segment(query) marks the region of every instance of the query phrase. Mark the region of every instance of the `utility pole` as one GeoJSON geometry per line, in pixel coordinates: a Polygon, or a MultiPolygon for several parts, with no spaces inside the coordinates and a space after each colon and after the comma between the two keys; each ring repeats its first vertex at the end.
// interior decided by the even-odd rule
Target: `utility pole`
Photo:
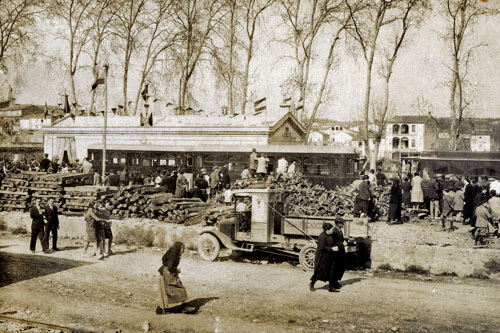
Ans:
{"type": "Polygon", "coordinates": [[[108,71],[109,65],[107,64],[105,65],[104,66],[105,74],[104,78],[105,92],[105,103],[104,118],[103,139],[103,144],[102,165],[102,180],[104,181],[105,177],[106,167],[106,138],[107,122],[108,100],[107,87],[108,71]]]}

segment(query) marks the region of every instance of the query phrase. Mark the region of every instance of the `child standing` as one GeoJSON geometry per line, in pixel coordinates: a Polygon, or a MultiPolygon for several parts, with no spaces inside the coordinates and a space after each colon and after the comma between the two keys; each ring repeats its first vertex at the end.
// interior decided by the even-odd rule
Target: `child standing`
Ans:
{"type": "Polygon", "coordinates": [[[224,192],[224,198],[225,204],[226,206],[230,206],[232,203],[233,194],[231,188],[227,188],[224,192]]]}
{"type": "Polygon", "coordinates": [[[452,216],[454,209],[454,199],[455,195],[453,191],[452,192],[453,188],[449,186],[445,186],[443,190],[444,192],[443,196],[442,213],[442,231],[446,230],[446,221],[450,221],[450,227],[449,231],[453,231],[453,216],[452,216]]]}
{"type": "Polygon", "coordinates": [[[494,230],[494,236],[498,238],[499,237],[498,232],[500,220],[500,195],[495,190],[491,190],[490,193],[491,193],[491,197],[488,201],[491,213],[494,230]]]}
{"type": "Polygon", "coordinates": [[[491,220],[491,215],[489,211],[489,207],[488,201],[486,197],[482,197],[478,204],[478,206],[475,211],[476,215],[476,221],[475,228],[476,226],[475,237],[475,246],[481,245],[485,245],[485,240],[489,235],[489,231],[488,227],[491,220]]]}

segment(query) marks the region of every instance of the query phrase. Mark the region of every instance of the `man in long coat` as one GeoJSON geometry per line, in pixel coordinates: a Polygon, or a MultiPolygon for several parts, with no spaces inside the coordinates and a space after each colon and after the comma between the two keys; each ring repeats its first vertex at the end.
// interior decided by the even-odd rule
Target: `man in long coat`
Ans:
{"type": "Polygon", "coordinates": [[[315,256],[314,269],[314,273],[311,277],[309,287],[311,291],[314,291],[314,285],[317,280],[330,282],[330,289],[332,286],[331,282],[333,282],[331,278],[333,259],[333,252],[334,240],[332,237],[333,230],[334,228],[332,224],[328,223],[324,223],[322,229],[323,227],[323,232],[319,236],[317,242],[317,248],[315,256]]]}
{"type": "Polygon", "coordinates": [[[45,228],[45,242],[48,248],[49,246],[49,241],[50,233],[52,233],[52,237],[53,239],[52,244],[52,248],[54,251],[58,251],[57,244],[57,240],[59,225],[58,213],[57,208],[54,204],[54,198],[49,198],[48,203],[45,207],[45,219],[47,220],[47,224],[45,228]]]}
{"type": "Polygon", "coordinates": [[[329,287],[329,292],[337,292],[342,287],[340,283],[346,268],[345,259],[345,247],[347,244],[344,238],[342,229],[344,224],[344,219],[340,217],[335,217],[335,228],[333,228],[332,235],[334,245],[332,249],[333,253],[333,261],[330,284],[329,287]]]}
{"type": "Polygon", "coordinates": [[[31,230],[31,234],[30,249],[33,254],[35,252],[36,242],[37,238],[39,238],[41,243],[42,248],[44,253],[49,253],[47,244],[45,240],[44,229],[44,215],[43,217],[44,211],[40,204],[41,200],[40,197],[35,197],[35,204],[30,210],[30,216],[32,219],[31,230]]]}

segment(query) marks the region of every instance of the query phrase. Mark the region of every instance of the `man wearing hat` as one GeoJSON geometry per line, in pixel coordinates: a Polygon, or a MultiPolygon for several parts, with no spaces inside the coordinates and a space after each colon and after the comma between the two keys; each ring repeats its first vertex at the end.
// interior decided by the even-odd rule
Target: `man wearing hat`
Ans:
{"type": "Polygon", "coordinates": [[[345,247],[348,243],[344,240],[343,231],[342,231],[344,224],[345,220],[341,217],[335,217],[335,227],[333,228],[332,237],[334,241],[333,254],[333,265],[332,269],[330,287],[329,291],[332,292],[338,291],[342,287],[340,283],[341,280],[345,271],[345,247]]]}

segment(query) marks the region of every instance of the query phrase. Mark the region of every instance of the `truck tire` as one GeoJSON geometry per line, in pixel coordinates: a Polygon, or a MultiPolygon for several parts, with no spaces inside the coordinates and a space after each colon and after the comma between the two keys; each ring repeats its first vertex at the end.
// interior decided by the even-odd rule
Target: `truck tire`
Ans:
{"type": "Polygon", "coordinates": [[[219,256],[220,250],[220,245],[219,241],[216,237],[211,234],[205,233],[200,236],[198,244],[198,253],[203,260],[209,261],[213,261],[219,256]]]}
{"type": "Polygon", "coordinates": [[[314,270],[314,262],[316,253],[317,245],[313,243],[307,243],[300,251],[299,258],[299,262],[302,267],[304,271],[310,272],[314,270]]]}

